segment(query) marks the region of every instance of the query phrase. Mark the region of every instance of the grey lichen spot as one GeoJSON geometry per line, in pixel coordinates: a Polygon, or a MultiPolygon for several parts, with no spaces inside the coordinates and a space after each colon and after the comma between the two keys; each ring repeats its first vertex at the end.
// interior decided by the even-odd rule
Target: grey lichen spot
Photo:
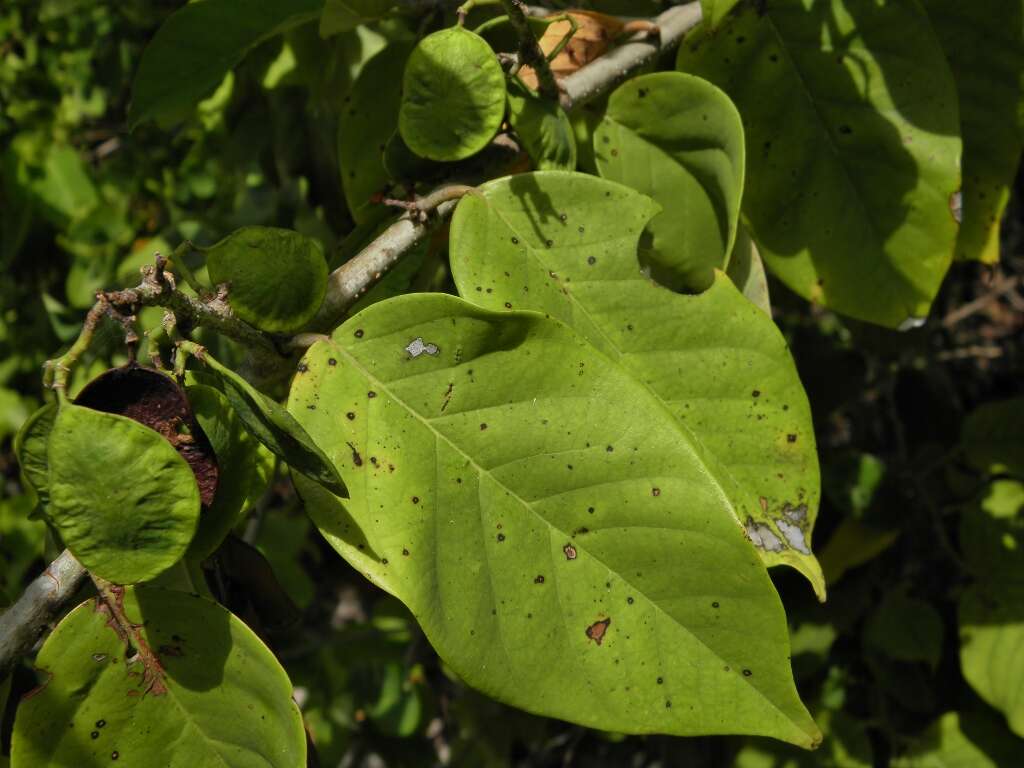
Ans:
{"type": "Polygon", "coordinates": [[[791,522],[783,517],[775,519],[776,524],[791,547],[796,550],[804,554],[810,554],[810,550],[807,545],[804,532],[799,525],[791,522]]]}
{"type": "Polygon", "coordinates": [[[405,351],[409,354],[410,358],[416,358],[424,354],[432,356],[437,356],[440,350],[437,345],[429,342],[424,342],[423,337],[418,337],[413,340],[405,347],[405,351]]]}
{"type": "Polygon", "coordinates": [[[798,506],[794,507],[784,503],[782,510],[783,514],[790,521],[797,524],[803,523],[807,519],[808,508],[807,504],[802,504],[798,506]]]}
{"type": "Polygon", "coordinates": [[[748,517],[745,527],[745,533],[755,547],[761,548],[770,552],[781,552],[784,548],[784,544],[775,534],[768,525],[755,522],[752,517],[748,517]]]}

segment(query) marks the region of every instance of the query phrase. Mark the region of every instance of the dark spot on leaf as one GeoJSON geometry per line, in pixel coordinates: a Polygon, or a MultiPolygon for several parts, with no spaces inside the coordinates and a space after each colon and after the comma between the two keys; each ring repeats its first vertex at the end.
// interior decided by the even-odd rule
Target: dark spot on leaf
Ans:
{"type": "Polygon", "coordinates": [[[407,557],[408,556],[410,555],[410,551],[406,548],[403,548],[402,553],[402,555],[407,557]]]}
{"type": "Polygon", "coordinates": [[[606,452],[610,452],[609,453],[614,451],[614,447],[612,445],[608,445],[607,447],[606,445],[606,452]]]}
{"type": "Polygon", "coordinates": [[[655,497],[659,497],[661,492],[659,488],[655,487],[653,488],[652,489],[652,496],[655,497]]]}
{"type": "Polygon", "coordinates": [[[588,507],[588,513],[592,514],[595,512],[595,508],[591,506],[592,507],[588,507]]]}
{"type": "Polygon", "coordinates": [[[365,335],[363,329],[358,329],[354,332],[354,336],[357,338],[361,338],[365,335]]]}
{"type": "Polygon", "coordinates": [[[304,373],[308,371],[308,366],[305,362],[300,362],[297,366],[298,373],[304,373]]]}
{"type": "Polygon", "coordinates": [[[753,672],[749,669],[743,669],[742,672],[743,676],[748,677],[752,676],[753,672]]]}
{"type": "Polygon", "coordinates": [[[506,539],[505,534],[501,533],[498,533],[496,538],[498,542],[502,542],[506,539]]]}
{"type": "Polygon", "coordinates": [[[586,628],[585,633],[588,639],[593,640],[597,645],[601,645],[611,621],[610,617],[595,622],[586,628]]]}
{"type": "Polygon", "coordinates": [[[839,132],[844,135],[848,135],[853,133],[851,126],[846,125],[841,125],[839,128],[839,132]]]}
{"type": "Polygon", "coordinates": [[[559,214],[559,219],[562,223],[566,222],[568,217],[566,213],[563,213],[559,214]]]}
{"type": "Polygon", "coordinates": [[[359,467],[363,465],[363,461],[361,456],[356,448],[353,443],[347,441],[347,445],[350,447],[352,455],[352,460],[355,466],[359,467]]]}
{"type": "Polygon", "coordinates": [[[337,365],[337,360],[334,358],[329,358],[328,361],[328,365],[333,367],[337,365]]]}
{"type": "Polygon", "coordinates": [[[596,257],[592,256],[591,256],[587,258],[587,263],[590,265],[594,265],[596,262],[596,257]]]}
{"type": "Polygon", "coordinates": [[[664,683],[664,679],[662,677],[658,677],[656,680],[656,682],[658,685],[662,685],[664,683]]]}
{"type": "Polygon", "coordinates": [[[631,605],[634,604],[634,598],[630,596],[628,597],[627,598],[627,604],[631,605]]]}
{"type": "Polygon", "coordinates": [[[550,248],[551,247],[554,245],[553,240],[549,239],[545,241],[546,246],[550,248]]]}
{"type": "Polygon", "coordinates": [[[673,703],[669,700],[666,700],[665,705],[666,708],[671,708],[672,704],[673,703]]]}
{"type": "Polygon", "coordinates": [[[563,548],[563,552],[565,555],[567,560],[571,561],[577,559],[577,552],[575,548],[571,543],[567,543],[563,548]]]}
{"type": "Polygon", "coordinates": [[[536,584],[542,584],[545,582],[545,578],[543,575],[539,575],[535,577],[534,582],[536,584]]]}
{"type": "Polygon", "coordinates": [[[99,735],[100,735],[99,732],[94,730],[90,734],[91,738],[94,739],[98,739],[99,735]]]}
{"type": "Polygon", "coordinates": [[[505,302],[504,305],[506,309],[512,309],[512,304],[509,302],[505,302]]]}
{"type": "Polygon", "coordinates": [[[348,412],[347,411],[346,416],[350,421],[355,419],[356,417],[355,413],[353,412],[348,412]]]}
{"type": "Polygon", "coordinates": [[[487,429],[488,427],[489,426],[485,423],[481,423],[480,426],[480,430],[483,431],[487,429]]]}
{"type": "Polygon", "coordinates": [[[420,500],[419,496],[415,496],[411,497],[412,504],[418,504],[420,500]]]}
{"type": "Polygon", "coordinates": [[[717,609],[720,607],[720,603],[718,601],[714,601],[713,603],[712,601],[712,607],[716,609],[717,609]]]}
{"type": "Polygon", "coordinates": [[[371,399],[376,398],[377,394],[376,392],[371,390],[372,391],[368,391],[367,396],[367,397],[371,399]]]}
{"type": "Polygon", "coordinates": [[[101,728],[105,727],[106,723],[107,722],[103,719],[99,719],[95,724],[97,728],[101,728]]]}
{"type": "Polygon", "coordinates": [[[797,435],[795,434],[787,434],[787,442],[790,443],[795,443],[797,440],[797,435]]]}
{"type": "Polygon", "coordinates": [[[113,751],[111,754],[111,760],[118,760],[120,755],[118,751],[113,751]]]}
{"type": "Polygon", "coordinates": [[[512,244],[516,245],[519,244],[519,240],[518,238],[513,236],[511,239],[512,244]]]}
{"type": "Polygon", "coordinates": [[[752,391],[752,397],[757,398],[759,397],[761,393],[760,391],[756,389],[752,391]]]}

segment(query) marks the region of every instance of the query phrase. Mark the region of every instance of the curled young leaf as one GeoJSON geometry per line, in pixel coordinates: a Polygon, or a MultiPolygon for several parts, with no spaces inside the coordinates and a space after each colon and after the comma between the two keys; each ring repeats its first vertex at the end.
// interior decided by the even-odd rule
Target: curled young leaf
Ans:
{"type": "Polygon", "coordinates": [[[421,156],[437,161],[453,161],[463,159],[477,153],[489,143],[497,131],[505,114],[506,91],[504,74],[490,46],[480,36],[460,26],[432,33],[419,42],[406,63],[399,119],[399,130],[408,147],[421,156]]]}
{"type": "Polygon", "coordinates": [[[93,573],[114,583],[129,584],[152,579],[179,560],[187,548],[196,528],[200,507],[199,491],[191,468],[166,439],[153,430],[128,418],[66,403],[60,407],[52,429],[48,451],[50,503],[46,512],[70,551],[93,573]]]}
{"type": "Polygon", "coordinates": [[[235,313],[247,323],[268,332],[285,332],[297,330],[311,320],[320,306],[326,289],[327,267],[322,247],[318,241],[291,230],[258,226],[241,228],[205,251],[211,282],[227,285],[228,302],[235,313]]]}

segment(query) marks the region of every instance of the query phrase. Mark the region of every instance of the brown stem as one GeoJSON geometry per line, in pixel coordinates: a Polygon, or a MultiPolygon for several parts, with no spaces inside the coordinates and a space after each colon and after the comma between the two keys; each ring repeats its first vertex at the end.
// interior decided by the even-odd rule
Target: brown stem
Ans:
{"type": "Polygon", "coordinates": [[[548,99],[555,100],[559,99],[559,89],[554,75],[535,35],[529,24],[526,5],[520,0],[501,0],[503,6],[511,24],[515,30],[520,42],[519,49],[519,65],[531,67],[536,73],[540,95],[548,99]]]}

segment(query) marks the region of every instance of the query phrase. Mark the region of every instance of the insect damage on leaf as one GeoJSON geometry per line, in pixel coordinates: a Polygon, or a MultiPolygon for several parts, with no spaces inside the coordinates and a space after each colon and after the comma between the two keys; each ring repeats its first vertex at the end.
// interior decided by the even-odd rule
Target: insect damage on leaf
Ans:
{"type": "Polygon", "coordinates": [[[599,646],[601,645],[611,622],[610,617],[595,622],[586,628],[585,632],[588,639],[593,641],[599,646]]]}

